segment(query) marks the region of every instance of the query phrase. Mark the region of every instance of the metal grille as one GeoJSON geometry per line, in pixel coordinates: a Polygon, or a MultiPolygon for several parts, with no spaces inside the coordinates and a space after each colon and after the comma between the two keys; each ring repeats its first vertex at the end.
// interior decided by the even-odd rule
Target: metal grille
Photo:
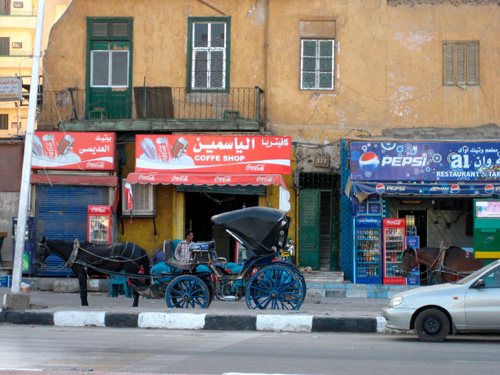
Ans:
{"type": "Polygon", "coordinates": [[[340,180],[339,176],[335,174],[317,173],[300,173],[299,178],[299,189],[311,189],[332,190],[336,190],[340,189],[340,180]]]}
{"type": "MultiPolygon", "coordinates": [[[[344,275],[347,280],[354,281],[354,249],[353,236],[349,234],[353,232],[353,219],[350,199],[347,195],[342,193],[341,196],[342,224],[342,232],[347,234],[342,236],[341,241],[341,270],[344,271],[344,275]]],[[[349,154],[345,140],[342,140],[341,142],[342,188],[345,189],[349,178],[349,171],[347,167],[349,154]]]]}

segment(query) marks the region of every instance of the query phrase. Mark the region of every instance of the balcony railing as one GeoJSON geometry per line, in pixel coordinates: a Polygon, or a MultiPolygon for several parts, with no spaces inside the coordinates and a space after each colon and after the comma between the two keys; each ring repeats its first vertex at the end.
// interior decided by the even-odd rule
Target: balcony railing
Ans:
{"type": "Polygon", "coordinates": [[[181,87],[134,87],[132,103],[110,101],[109,105],[99,102],[99,104],[91,103],[86,104],[85,97],[85,90],[73,88],[55,92],[44,91],[42,103],[39,109],[38,123],[44,125],[56,125],[61,122],[74,120],[121,119],[119,110],[113,110],[124,106],[132,106],[132,119],[146,119],[181,120],[220,120],[224,121],[247,120],[260,121],[260,98],[262,91],[259,87],[249,88],[232,88],[227,92],[222,93],[212,92],[204,92],[190,93],[181,87]]]}

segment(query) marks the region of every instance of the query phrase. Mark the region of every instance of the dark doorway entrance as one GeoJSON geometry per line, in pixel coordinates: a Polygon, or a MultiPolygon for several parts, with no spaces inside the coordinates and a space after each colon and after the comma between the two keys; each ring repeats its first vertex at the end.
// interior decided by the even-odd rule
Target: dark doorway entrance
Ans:
{"type": "Polygon", "coordinates": [[[234,261],[235,240],[227,233],[214,226],[210,219],[214,215],[247,207],[258,206],[258,195],[226,194],[198,192],[186,192],[185,200],[186,202],[186,215],[185,230],[192,230],[194,233],[194,241],[206,241],[215,240],[217,245],[217,256],[226,258],[229,261],[234,261]]]}

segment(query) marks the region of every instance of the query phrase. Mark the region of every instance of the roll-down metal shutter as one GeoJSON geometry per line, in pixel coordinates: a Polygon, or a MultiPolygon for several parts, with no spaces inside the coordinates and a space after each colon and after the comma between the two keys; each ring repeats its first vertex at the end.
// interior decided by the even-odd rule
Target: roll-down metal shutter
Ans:
{"type": "MultiPolygon", "coordinates": [[[[37,185],[36,201],[35,206],[35,221],[36,233],[39,240],[42,236],[52,239],[60,239],[73,241],[77,238],[80,242],[87,241],[87,215],[88,205],[110,205],[109,191],[109,187],[87,186],[37,185]]],[[[46,259],[47,267],[43,269],[38,270],[37,275],[56,276],[62,276],[73,275],[72,270],[65,268],[65,264],[59,256],[51,255],[46,259]]]]}

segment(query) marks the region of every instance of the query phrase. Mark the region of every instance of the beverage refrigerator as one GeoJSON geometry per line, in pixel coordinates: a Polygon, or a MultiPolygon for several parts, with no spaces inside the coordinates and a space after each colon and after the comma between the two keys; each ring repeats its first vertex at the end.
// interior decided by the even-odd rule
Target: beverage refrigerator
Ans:
{"type": "Polygon", "coordinates": [[[383,219],[383,256],[384,260],[383,265],[383,280],[384,284],[402,285],[406,285],[406,278],[401,276],[402,255],[405,248],[405,234],[406,226],[405,219],[394,219],[390,218],[388,219],[383,219]]]}
{"type": "Polygon", "coordinates": [[[110,244],[112,240],[111,236],[112,228],[112,215],[111,206],[96,205],[88,206],[88,236],[87,240],[92,243],[99,244],[110,244]]]}
{"type": "Polygon", "coordinates": [[[381,234],[382,228],[382,218],[377,216],[360,216],[355,219],[355,235],[356,273],[356,283],[371,284],[382,284],[382,265],[381,248],[382,238],[381,234]]]}

